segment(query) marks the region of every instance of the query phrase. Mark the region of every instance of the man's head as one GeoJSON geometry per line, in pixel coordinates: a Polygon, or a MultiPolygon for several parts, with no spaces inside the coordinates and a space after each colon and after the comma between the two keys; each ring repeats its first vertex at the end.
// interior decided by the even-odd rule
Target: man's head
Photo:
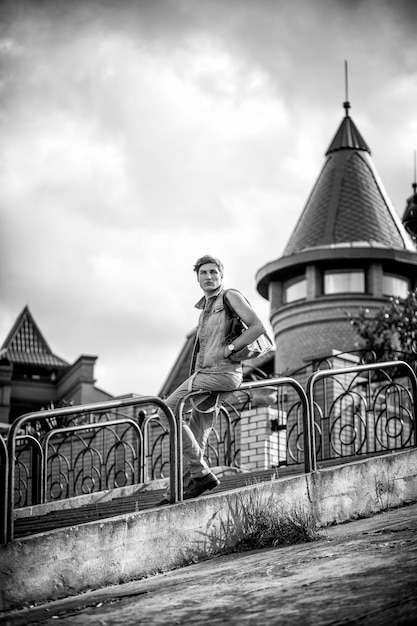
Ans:
{"type": "Polygon", "coordinates": [[[223,271],[223,266],[220,260],[210,255],[205,255],[197,260],[195,264],[194,269],[197,275],[197,279],[206,296],[208,296],[216,291],[222,285],[223,271]]]}
{"type": "Polygon", "coordinates": [[[210,255],[204,255],[204,256],[198,259],[195,264],[193,269],[196,273],[198,278],[199,271],[201,266],[206,264],[209,263],[216,265],[222,277],[223,277],[223,274],[224,270],[223,265],[220,260],[210,255]]]}

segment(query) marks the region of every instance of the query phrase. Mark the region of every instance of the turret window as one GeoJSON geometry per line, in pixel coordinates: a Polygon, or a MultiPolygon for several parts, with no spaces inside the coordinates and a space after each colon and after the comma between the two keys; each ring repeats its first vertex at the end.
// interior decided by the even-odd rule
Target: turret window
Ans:
{"type": "Polygon", "coordinates": [[[365,275],[363,270],[354,270],[348,271],[344,270],[336,271],[324,271],[324,294],[326,295],[342,293],[365,293],[365,275]]]}
{"type": "Polygon", "coordinates": [[[398,276],[387,274],[383,274],[383,294],[389,296],[394,296],[402,298],[406,298],[410,290],[410,284],[408,280],[398,276]]]}
{"type": "Polygon", "coordinates": [[[307,282],[305,278],[300,279],[298,278],[294,280],[289,281],[285,284],[284,291],[284,299],[285,303],[289,303],[298,300],[305,299],[307,296],[307,282]]]}

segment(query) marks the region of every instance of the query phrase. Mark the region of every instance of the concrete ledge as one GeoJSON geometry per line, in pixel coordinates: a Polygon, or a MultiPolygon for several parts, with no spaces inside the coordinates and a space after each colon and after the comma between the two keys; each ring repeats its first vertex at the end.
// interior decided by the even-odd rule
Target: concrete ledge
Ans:
{"type": "Polygon", "coordinates": [[[311,474],[279,479],[205,497],[171,506],[153,509],[45,533],[12,542],[0,548],[0,587],[1,591],[0,610],[6,610],[66,597],[90,590],[120,583],[176,568],[187,562],[208,557],[222,547],[235,544],[238,538],[239,516],[241,497],[257,491],[260,498],[276,495],[284,510],[301,506],[315,515],[321,526],[369,515],[394,507],[417,501],[417,450],[413,449],[322,470],[311,474]]]}
{"type": "MultiPolygon", "coordinates": [[[[118,498],[125,497],[145,492],[166,489],[169,481],[167,477],[147,482],[96,492],[85,494],[62,500],[50,501],[43,504],[39,504],[18,508],[14,510],[14,518],[19,519],[28,517],[45,515],[53,511],[76,509],[88,505],[103,502],[108,502],[118,498]]],[[[217,466],[210,469],[219,477],[241,473],[250,473],[248,469],[223,466],[217,466]]]]}
{"type": "Polygon", "coordinates": [[[38,504],[15,509],[14,514],[15,519],[46,515],[50,512],[69,509],[76,509],[88,505],[103,502],[107,502],[117,498],[124,497],[151,490],[163,489],[167,486],[168,479],[160,479],[146,483],[142,483],[123,487],[85,494],[62,500],[50,501],[43,504],[38,504]]]}

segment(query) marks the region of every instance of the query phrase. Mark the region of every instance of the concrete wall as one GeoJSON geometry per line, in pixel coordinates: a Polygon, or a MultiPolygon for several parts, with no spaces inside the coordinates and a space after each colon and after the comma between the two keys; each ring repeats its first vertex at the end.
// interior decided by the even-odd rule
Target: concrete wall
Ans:
{"type": "Polygon", "coordinates": [[[322,526],[376,513],[403,504],[417,501],[417,450],[413,449],[323,470],[310,474],[253,485],[237,490],[207,496],[168,507],[163,507],[58,530],[15,541],[0,547],[0,586],[1,592],[0,609],[5,610],[65,597],[91,589],[124,582],[171,569],[207,557],[226,545],[234,545],[238,538],[239,518],[242,514],[242,498],[249,497],[255,490],[260,498],[268,498],[273,494],[284,510],[301,507],[317,516],[318,523],[322,526]]]}

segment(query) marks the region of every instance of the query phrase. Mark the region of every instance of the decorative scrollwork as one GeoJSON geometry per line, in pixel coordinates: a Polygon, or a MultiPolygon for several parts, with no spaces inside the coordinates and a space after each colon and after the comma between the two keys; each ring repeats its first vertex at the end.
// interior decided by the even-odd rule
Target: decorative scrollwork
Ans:
{"type": "MultiPolygon", "coordinates": [[[[415,417],[410,379],[400,362],[380,365],[372,351],[346,359],[347,367],[338,367],[344,361],[341,354],[322,360],[312,374],[300,373],[299,387],[317,371],[317,379],[312,394],[310,410],[314,413],[309,428],[314,431],[305,437],[305,410],[298,394],[291,386],[243,388],[229,397],[221,405],[217,420],[207,443],[206,460],[210,466],[240,466],[242,453],[241,417],[243,412],[267,406],[275,410],[274,427],[270,433],[280,465],[301,465],[306,457],[305,444],[314,437],[314,452],[317,460],[322,461],[401,449],[415,445],[415,417]]],[[[48,417],[38,418],[27,434],[20,438],[16,449],[14,487],[16,508],[40,502],[42,490],[45,500],[56,500],[129,485],[144,481],[168,477],[170,473],[170,432],[166,420],[146,407],[136,408],[122,412],[118,409],[80,413],[73,419],[69,413],[64,426],[52,423],[38,427],[48,417]]]]}
{"type": "Polygon", "coordinates": [[[74,427],[62,428],[50,432],[44,441],[47,472],[45,490],[47,500],[61,499],[124,486],[138,482],[141,475],[141,464],[142,434],[138,426],[129,417],[118,421],[112,420],[108,414],[95,415],[98,421],[74,427]]]}

